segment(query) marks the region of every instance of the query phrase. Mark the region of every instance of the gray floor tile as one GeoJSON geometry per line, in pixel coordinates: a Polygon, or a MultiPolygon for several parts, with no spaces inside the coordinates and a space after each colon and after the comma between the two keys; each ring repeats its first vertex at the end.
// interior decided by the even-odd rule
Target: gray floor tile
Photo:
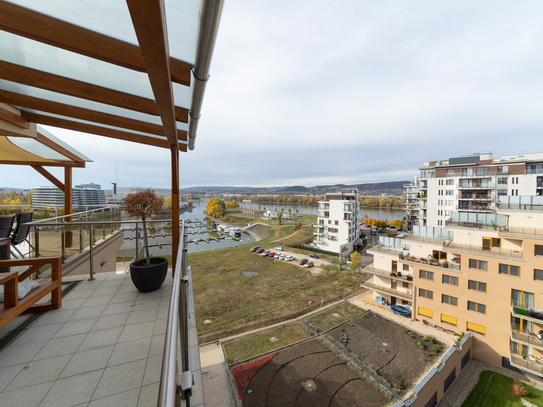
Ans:
{"type": "Polygon", "coordinates": [[[152,336],[155,322],[153,321],[143,323],[125,326],[119,339],[119,342],[124,342],[144,338],[152,336]]]}
{"type": "Polygon", "coordinates": [[[82,304],[82,308],[89,307],[99,306],[104,305],[108,305],[111,300],[113,296],[114,295],[111,294],[107,295],[100,295],[89,298],[82,304]]]}
{"type": "Polygon", "coordinates": [[[39,407],[68,407],[83,403],[90,401],[91,397],[102,374],[101,370],[57,380],[39,407]]]}
{"type": "Polygon", "coordinates": [[[60,330],[56,333],[54,337],[57,338],[74,335],[86,333],[90,332],[94,325],[98,319],[97,317],[93,318],[86,318],[88,319],[70,321],[66,322],[60,330]]]}
{"type": "Polygon", "coordinates": [[[93,400],[134,389],[140,387],[142,383],[146,360],[141,360],[106,368],[93,396],[93,400]]]}
{"type": "Polygon", "coordinates": [[[97,321],[92,330],[93,331],[115,328],[120,327],[124,327],[126,321],[129,315],[128,311],[127,313],[116,314],[110,315],[102,315],[97,321]]]}
{"type": "Polygon", "coordinates": [[[126,325],[140,324],[141,323],[152,321],[154,322],[156,319],[158,308],[153,308],[141,310],[136,310],[134,306],[126,322],[126,325]]]}
{"type": "Polygon", "coordinates": [[[16,342],[4,349],[0,353],[0,366],[5,367],[19,364],[28,362],[34,358],[38,353],[47,343],[47,341],[43,341],[39,342],[35,342],[27,344],[22,344],[20,345],[16,342]]]}
{"type": "Polygon", "coordinates": [[[81,308],[76,311],[69,320],[78,320],[99,317],[105,309],[107,305],[100,305],[102,306],[97,306],[81,308]]]}
{"type": "Polygon", "coordinates": [[[121,333],[123,328],[121,327],[98,331],[94,331],[89,333],[84,340],[79,349],[80,351],[112,345],[116,344],[121,333]]]}
{"type": "Polygon", "coordinates": [[[0,392],[4,390],[8,385],[21,371],[27,364],[21,364],[5,367],[0,368],[0,392]]]}
{"type": "Polygon", "coordinates": [[[0,405],[3,407],[37,407],[54,383],[53,381],[50,382],[27,387],[9,392],[4,392],[0,393],[0,405]]]}
{"type": "Polygon", "coordinates": [[[159,390],[159,383],[155,383],[147,385],[141,388],[139,401],[137,407],[152,407],[156,406],[158,398],[159,390]]]}
{"type": "Polygon", "coordinates": [[[57,356],[69,354],[73,354],[79,347],[85,338],[87,334],[79,334],[81,335],[76,335],[65,337],[51,339],[37,354],[32,360],[38,360],[52,358],[57,356]]]}
{"type": "Polygon", "coordinates": [[[6,388],[5,391],[10,391],[38,384],[40,384],[56,380],[71,358],[71,355],[64,355],[53,358],[29,362],[11,382],[6,388]]]}
{"type": "Polygon", "coordinates": [[[149,355],[151,357],[159,355],[162,355],[164,351],[165,339],[165,334],[160,335],[152,336],[151,347],[149,355]]]}
{"type": "MultiPolygon", "coordinates": [[[[89,405],[89,407],[133,407],[137,405],[138,400],[140,392],[140,389],[134,389],[126,392],[115,394],[114,395],[95,400],[92,401],[89,405]]],[[[155,407],[156,405],[156,399],[155,401],[155,407]]]]}
{"type": "Polygon", "coordinates": [[[34,342],[47,341],[53,337],[61,328],[63,325],[63,323],[58,323],[56,324],[47,325],[41,326],[33,326],[26,330],[22,335],[17,338],[17,344],[24,344],[34,342]]]}
{"type": "Polygon", "coordinates": [[[64,309],[64,301],[61,308],[56,310],[49,311],[44,315],[39,318],[32,326],[34,327],[47,325],[67,322],[71,317],[75,313],[76,309],[64,309]]]}
{"type": "Polygon", "coordinates": [[[109,304],[106,308],[102,314],[102,316],[107,315],[112,315],[114,314],[130,312],[134,303],[133,301],[130,301],[126,302],[113,304],[109,304]]]}
{"type": "Polygon", "coordinates": [[[63,378],[89,372],[100,369],[105,369],[113,351],[115,345],[110,345],[103,347],[78,352],[74,355],[60,375],[60,378],[63,378]]]}
{"type": "Polygon", "coordinates": [[[151,357],[147,361],[143,382],[143,386],[160,381],[162,365],[162,354],[157,356],[151,357]]]}
{"type": "Polygon", "coordinates": [[[133,341],[121,343],[117,344],[114,349],[112,353],[108,363],[108,367],[111,366],[122,364],[146,358],[148,357],[151,343],[151,338],[144,338],[133,341]]]}

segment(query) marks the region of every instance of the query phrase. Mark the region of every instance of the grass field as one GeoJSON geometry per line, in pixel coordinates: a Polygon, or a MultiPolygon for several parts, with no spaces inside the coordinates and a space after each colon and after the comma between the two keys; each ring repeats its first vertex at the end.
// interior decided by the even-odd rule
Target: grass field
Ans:
{"type": "Polygon", "coordinates": [[[363,312],[364,310],[347,302],[326,310],[320,313],[311,316],[305,319],[317,332],[324,332],[363,312]]]}
{"type": "Polygon", "coordinates": [[[189,264],[192,268],[198,327],[199,335],[222,330],[242,326],[248,323],[294,312],[306,306],[313,297],[317,302],[355,290],[360,286],[360,276],[349,271],[330,271],[318,276],[312,276],[309,270],[292,263],[262,257],[249,251],[250,245],[200,253],[189,253],[189,264]],[[258,276],[247,277],[241,273],[246,272],[259,272],[258,276]]]}
{"type": "Polygon", "coordinates": [[[270,351],[296,342],[311,336],[299,323],[292,323],[274,329],[263,332],[225,344],[223,346],[229,364],[247,359],[270,351]]]}
{"type": "MultiPolygon", "coordinates": [[[[504,407],[522,407],[521,399],[510,392],[513,379],[497,373],[489,371],[483,371],[480,376],[479,381],[463,403],[461,407],[493,407],[497,406],[504,407]]],[[[543,391],[534,388],[525,384],[525,388],[529,391],[529,395],[524,399],[538,406],[543,406],[543,391]]]]}

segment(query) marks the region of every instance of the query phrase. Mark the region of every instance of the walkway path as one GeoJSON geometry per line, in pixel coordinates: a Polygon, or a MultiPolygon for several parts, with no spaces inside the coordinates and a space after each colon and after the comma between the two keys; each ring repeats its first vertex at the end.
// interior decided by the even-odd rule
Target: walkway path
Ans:
{"type": "Polygon", "coordinates": [[[207,407],[233,407],[237,405],[233,400],[233,396],[230,388],[229,379],[227,375],[225,359],[221,344],[217,342],[200,346],[200,359],[202,375],[202,379],[204,390],[204,402],[207,407]]]}

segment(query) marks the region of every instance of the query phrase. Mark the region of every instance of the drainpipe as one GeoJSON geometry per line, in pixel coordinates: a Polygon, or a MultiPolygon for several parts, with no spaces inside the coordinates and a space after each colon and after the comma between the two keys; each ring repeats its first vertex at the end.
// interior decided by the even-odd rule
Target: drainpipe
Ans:
{"type": "Polygon", "coordinates": [[[209,78],[209,69],[214,48],[223,4],[223,0],[203,0],[200,9],[200,16],[196,58],[194,66],[192,70],[194,80],[191,107],[189,113],[190,121],[188,135],[188,146],[190,150],[194,149],[197,132],[198,122],[200,118],[203,98],[207,81],[209,78]]]}

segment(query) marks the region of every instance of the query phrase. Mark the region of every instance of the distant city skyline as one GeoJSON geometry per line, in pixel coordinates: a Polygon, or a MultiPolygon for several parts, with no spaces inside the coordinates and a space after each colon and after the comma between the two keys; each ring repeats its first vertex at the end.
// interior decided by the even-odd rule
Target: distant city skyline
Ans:
{"type": "MultiPolygon", "coordinates": [[[[518,3],[504,0],[447,2],[391,0],[385,4],[366,0],[336,3],[321,0],[279,1],[274,2],[229,0],[225,4],[204,102],[195,150],[181,154],[180,187],[215,185],[246,186],[277,186],[369,183],[412,179],[422,162],[481,152],[499,155],[540,152],[534,141],[542,137],[543,119],[540,110],[543,81],[538,68],[543,63],[543,3],[533,0],[518,3]]],[[[93,160],[85,169],[73,169],[73,185],[94,182],[107,189],[116,181],[119,186],[170,187],[170,154],[167,150],[48,127],[51,132],[93,160]]],[[[6,187],[27,188],[52,185],[30,167],[2,165],[0,169],[6,187]]],[[[63,170],[47,168],[59,179],[63,179],[63,170]]]]}

